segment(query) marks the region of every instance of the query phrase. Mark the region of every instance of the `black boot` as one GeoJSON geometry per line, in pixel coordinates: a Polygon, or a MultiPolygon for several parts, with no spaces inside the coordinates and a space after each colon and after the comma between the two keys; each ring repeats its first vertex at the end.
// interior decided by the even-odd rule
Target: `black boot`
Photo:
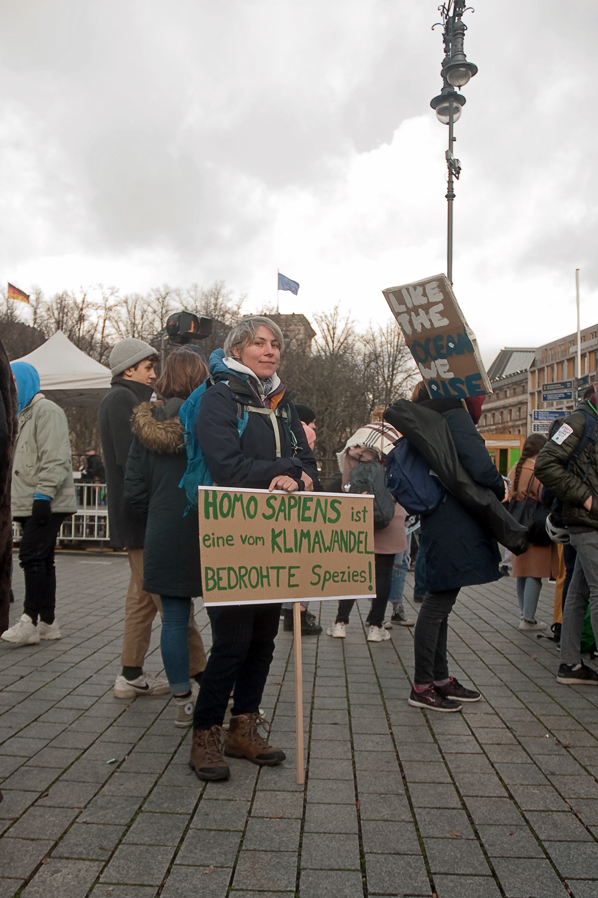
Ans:
{"type": "Polygon", "coordinates": [[[319,635],[322,631],[322,627],[317,622],[314,616],[305,610],[301,612],[301,631],[302,635],[319,635]]]}

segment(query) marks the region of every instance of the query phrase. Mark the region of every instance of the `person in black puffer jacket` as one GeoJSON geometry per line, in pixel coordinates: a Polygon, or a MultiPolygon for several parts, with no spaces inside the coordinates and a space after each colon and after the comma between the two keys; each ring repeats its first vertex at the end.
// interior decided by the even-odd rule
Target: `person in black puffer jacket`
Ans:
{"type": "Polygon", "coordinates": [[[190,634],[194,643],[199,639],[202,655],[193,678],[198,684],[207,661],[194,620],[193,597],[202,595],[197,514],[184,515],[187,503],[185,492],[178,487],[187,465],[183,430],[179,417],[179,409],[184,401],[207,377],[207,367],[197,353],[182,349],[172,353],[168,358],[162,375],[155,385],[162,402],[145,402],[136,408],[132,422],[133,440],[127,461],[124,485],[125,498],[147,521],[144,540],[143,571],[143,590],[160,596],[163,612],[161,639],[162,656],[170,688],[176,703],[175,727],[187,727],[193,722],[193,692],[197,695],[198,687],[190,682],[188,640],[190,634]]]}
{"type": "MultiPolygon", "coordinates": [[[[196,435],[214,482],[221,486],[293,491],[313,488],[317,475],[315,459],[308,445],[300,419],[276,373],[284,340],[279,327],[269,318],[255,317],[244,320],[227,335],[224,348],[213,353],[210,359],[210,372],[215,383],[203,397],[196,423],[196,435]],[[238,420],[247,414],[247,423],[240,438],[238,430],[238,420]]],[[[222,755],[222,725],[231,689],[235,687],[235,698],[225,749],[227,756],[248,758],[254,764],[272,766],[284,760],[284,753],[268,744],[256,730],[263,720],[259,712],[259,706],[273,655],[281,608],[280,603],[208,607],[213,633],[213,646],[202,682],[194,716],[194,734],[190,763],[198,778],[205,780],[229,779],[229,769],[222,755]]]]}

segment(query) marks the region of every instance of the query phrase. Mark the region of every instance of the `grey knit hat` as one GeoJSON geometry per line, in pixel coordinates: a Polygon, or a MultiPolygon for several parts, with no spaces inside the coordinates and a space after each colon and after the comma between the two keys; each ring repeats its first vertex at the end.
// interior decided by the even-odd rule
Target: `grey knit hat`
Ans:
{"type": "Polygon", "coordinates": [[[133,338],[125,338],[116,343],[109,356],[109,363],[112,376],[116,376],[123,373],[127,369],[150,357],[158,355],[158,351],[148,344],[141,340],[133,338]]]}

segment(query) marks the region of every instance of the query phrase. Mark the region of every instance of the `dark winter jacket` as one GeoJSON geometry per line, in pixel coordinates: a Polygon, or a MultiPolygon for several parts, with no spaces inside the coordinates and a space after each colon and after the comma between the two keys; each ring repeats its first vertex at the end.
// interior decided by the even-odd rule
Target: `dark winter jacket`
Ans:
{"type": "Polygon", "coordinates": [[[17,431],[17,395],[8,358],[3,345],[0,340],[0,633],[8,628],[12,557],[11,477],[13,454],[17,431]]]}
{"type": "Polygon", "coordinates": [[[172,398],[164,404],[144,403],[135,410],[132,425],[134,437],[127,462],[125,478],[125,497],[147,521],[144,549],[144,589],[153,594],[186,597],[201,596],[198,517],[196,513],[184,514],[187,504],[185,492],[178,487],[187,465],[183,430],[178,416],[182,399],[172,398]]]}
{"type": "Polygon", "coordinates": [[[561,425],[572,429],[561,442],[555,442],[555,436],[562,432],[561,428],[543,447],[536,461],[535,473],[542,484],[550,489],[563,504],[562,520],[567,527],[580,528],[584,530],[598,530],[598,444],[590,442],[573,463],[571,470],[567,471],[567,464],[585,430],[586,415],[579,409],[583,408],[596,419],[596,413],[588,401],[584,401],[573,413],[566,417],[561,425]],[[592,507],[589,512],[583,505],[589,496],[593,497],[592,507]]]}
{"type": "Polygon", "coordinates": [[[238,421],[247,406],[263,408],[262,403],[248,382],[227,369],[223,363],[214,364],[214,353],[210,361],[210,371],[216,383],[205,392],[196,423],[196,435],[214,483],[222,486],[267,489],[275,476],[289,475],[297,481],[300,491],[304,486],[301,475],[304,470],[314,481],[314,487],[318,484],[317,468],[314,456],[307,443],[304,430],[297,412],[285,393],[278,404],[277,411],[286,411],[288,420],[281,416],[275,417],[280,443],[280,457],[277,457],[275,435],[271,415],[249,412],[246,426],[240,440],[238,434],[238,421]]]}
{"type": "Polygon", "coordinates": [[[145,517],[124,499],[124,476],[129,451],[133,438],[131,423],[134,408],[151,398],[153,391],[152,387],[119,377],[114,377],[111,382],[111,389],[102,400],[99,412],[99,422],[106,476],[110,535],[110,544],[116,548],[140,548],[144,546],[145,517]]]}
{"type": "MultiPolygon", "coordinates": [[[[449,491],[433,513],[421,516],[421,538],[426,556],[426,586],[428,590],[436,592],[499,580],[500,555],[497,543],[488,527],[482,525],[449,491]]],[[[469,476],[479,486],[488,488],[499,501],[504,498],[504,482],[491,460],[483,440],[477,431],[469,413],[459,400],[441,400],[426,401],[415,406],[429,409],[444,418],[450,432],[458,460],[469,476]]],[[[392,415],[389,408],[384,417],[407,436],[400,422],[401,415],[392,415]]],[[[404,405],[414,405],[403,401],[404,405]]]]}

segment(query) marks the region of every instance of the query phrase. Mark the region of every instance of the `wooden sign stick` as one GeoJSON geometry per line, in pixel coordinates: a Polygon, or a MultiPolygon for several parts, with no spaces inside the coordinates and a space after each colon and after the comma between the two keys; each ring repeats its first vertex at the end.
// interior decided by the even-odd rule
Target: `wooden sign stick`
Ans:
{"type": "Polygon", "coordinates": [[[303,704],[302,667],[301,619],[301,602],[294,602],[293,607],[294,642],[295,682],[296,724],[297,784],[304,784],[305,779],[304,762],[303,704]]]}

